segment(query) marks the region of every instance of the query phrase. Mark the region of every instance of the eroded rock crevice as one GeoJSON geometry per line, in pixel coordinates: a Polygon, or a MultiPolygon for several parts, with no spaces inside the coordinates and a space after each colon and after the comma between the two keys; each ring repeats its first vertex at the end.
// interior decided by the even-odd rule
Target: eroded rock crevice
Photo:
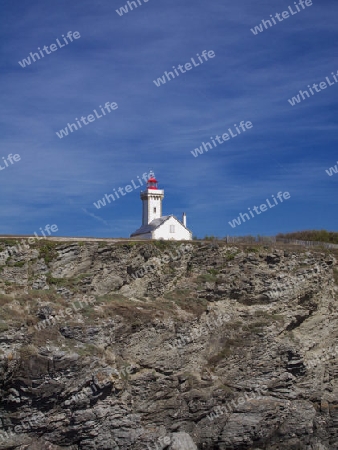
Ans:
{"type": "Polygon", "coordinates": [[[1,301],[0,324],[0,449],[25,450],[236,450],[287,450],[291,449],[324,450],[338,449],[338,326],[336,260],[334,255],[294,248],[235,247],[220,243],[143,243],[133,242],[109,244],[94,242],[78,243],[60,243],[48,241],[1,260],[0,283],[1,301]]]}

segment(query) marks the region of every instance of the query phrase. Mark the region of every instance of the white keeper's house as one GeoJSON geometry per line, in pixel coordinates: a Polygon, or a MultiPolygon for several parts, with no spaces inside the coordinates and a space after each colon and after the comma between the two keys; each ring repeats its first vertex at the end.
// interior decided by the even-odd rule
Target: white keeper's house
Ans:
{"type": "Polygon", "coordinates": [[[164,191],[157,188],[158,181],[152,175],[147,182],[147,189],[141,192],[140,195],[143,207],[142,222],[142,226],[129,236],[131,237],[140,239],[173,240],[192,240],[192,232],[186,227],[186,215],[184,212],[182,216],[182,221],[178,220],[174,215],[162,216],[162,201],[164,197],[164,191]]]}

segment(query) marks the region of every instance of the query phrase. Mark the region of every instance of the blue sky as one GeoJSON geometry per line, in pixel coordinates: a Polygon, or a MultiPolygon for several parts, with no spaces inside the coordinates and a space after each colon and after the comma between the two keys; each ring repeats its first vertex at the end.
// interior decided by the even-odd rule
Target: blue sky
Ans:
{"type": "Polygon", "coordinates": [[[1,108],[0,112],[1,144],[0,162],[10,154],[20,154],[21,160],[0,171],[1,195],[1,234],[31,234],[47,224],[57,224],[60,236],[127,237],[141,225],[141,202],[138,189],[100,209],[95,208],[94,202],[152,169],[165,193],[163,213],[181,217],[182,210],[187,213],[188,226],[198,237],[253,234],[272,235],[281,232],[322,228],[337,231],[337,193],[338,174],[329,177],[325,170],[337,163],[337,112],[338,83],[292,107],[287,101],[297,93],[337,72],[337,28],[338,4],[330,0],[314,0],[312,5],[257,35],[249,30],[272,14],[281,13],[294,3],[288,0],[260,1],[150,0],[120,17],[115,10],[126,4],[123,0],[23,1],[2,0],[1,5],[1,108]],[[118,103],[118,109],[60,140],[55,133],[77,117],[86,116],[108,101],[118,103]],[[242,120],[253,122],[253,128],[196,158],[190,152],[213,136],[224,133],[242,120]],[[174,66],[188,62],[204,50],[214,50],[216,57],[159,87],[152,82],[174,66]],[[289,200],[233,229],[228,222],[281,191],[291,193],[289,200]],[[44,45],[50,46],[69,31],[79,31],[81,38],[24,68],[17,63],[44,45]]]}

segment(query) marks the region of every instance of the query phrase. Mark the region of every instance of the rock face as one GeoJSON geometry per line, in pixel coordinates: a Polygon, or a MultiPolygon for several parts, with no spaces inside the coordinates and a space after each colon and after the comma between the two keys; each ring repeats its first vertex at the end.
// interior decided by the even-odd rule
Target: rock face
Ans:
{"type": "Polygon", "coordinates": [[[43,241],[14,251],[4,240],[0,255],[0,396],[0,449],[35,450],[241,450],[338,449],[338,347],[337,272],[335,255],[319,251],[294,248],[236,247],[217,242],[191,243],[164,242],[86,243],[43,241]]]}

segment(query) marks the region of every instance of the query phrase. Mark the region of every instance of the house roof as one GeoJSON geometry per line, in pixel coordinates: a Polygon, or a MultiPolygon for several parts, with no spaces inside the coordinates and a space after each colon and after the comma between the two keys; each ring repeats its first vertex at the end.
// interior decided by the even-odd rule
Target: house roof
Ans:
{"type": "Polygon", "coordinates": [[[160,227],[163,223],[167,221],[168,219],[173,217],[180,225],[190,231],[173,215],[169,215],[167,216],[163,216],[157,219],[152,220],[148,225],[146,225],[142,226],[129,236],[135,236],[137,235],[149,233],[155,230],[160,227]]]}
{"type": "Polygon", "coordinates": [[[171,217],[174,217],[170,215],[168,216],[163,216],[157,219],[152,220],[148,225],[146,225],[142,226],[133,233],[130,235],[132,236],[149,233],[160,227],[163,223],[171,217]]]}

